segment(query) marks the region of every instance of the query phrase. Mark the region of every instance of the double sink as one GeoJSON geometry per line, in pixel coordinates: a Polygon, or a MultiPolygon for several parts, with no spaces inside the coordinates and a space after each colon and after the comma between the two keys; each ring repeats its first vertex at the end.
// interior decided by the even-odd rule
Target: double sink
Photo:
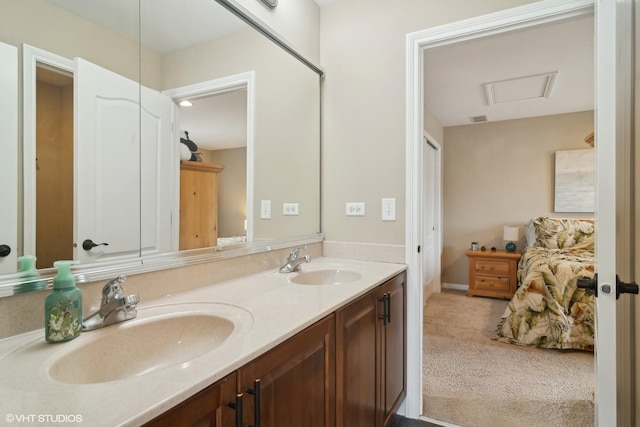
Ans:
{"type": "MultiPolygon", "coordinates": [[[[82,334],[81,338],[68,343],[54,345],[59,348],[44,363],[43,369],[53,381],[68,384],[93,384],[120,380],[153,373],[169,367],[188,364],[193,360],[208,353],[222,351],[235,341],[243,339],[243,333],[253,326],[254,320],[251,312],[240,306],[222,303],[180,302],[140,308],[135,319],[120,323],[82,334]]],[[[319,264],[308,264],[302,270],[284,275],[275,272],[290,284],[316,286],[344,284],[362,279],[363,275],[346,265],[330,266],[319,264]]],[[[24,357],[42,344],[39,339],[32,343],[6,356],[4,366],[15,366],[14,362],[24,357]]]]}

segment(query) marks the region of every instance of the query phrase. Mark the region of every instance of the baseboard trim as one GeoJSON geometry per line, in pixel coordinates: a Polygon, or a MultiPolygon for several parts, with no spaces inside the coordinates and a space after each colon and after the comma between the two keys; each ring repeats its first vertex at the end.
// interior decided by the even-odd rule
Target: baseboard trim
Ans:
{"type": "Polygon", "coordinates": [[[464,291],[468,291],[469,288],[468,285],[462,284],[446,283],[442,283],[441,288],[446,289],[460,290],[464,291]]]}

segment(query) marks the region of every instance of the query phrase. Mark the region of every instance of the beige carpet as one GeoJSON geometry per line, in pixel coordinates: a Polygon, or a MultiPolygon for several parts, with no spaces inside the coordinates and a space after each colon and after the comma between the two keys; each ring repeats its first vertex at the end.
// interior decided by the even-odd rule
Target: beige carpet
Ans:
{"type": "Polygon", "coordinates": [[[424,312],[424,359],[423,364],[424,416],[466,427],[470,427],[593,426],[594,359],[591,353],[576,351],[565,351],[524,347],[495,342],[491,338],[508,302],[504,300],[478,297],[466,297],[463,292],[447,291],[429,297],[424,312]]]}

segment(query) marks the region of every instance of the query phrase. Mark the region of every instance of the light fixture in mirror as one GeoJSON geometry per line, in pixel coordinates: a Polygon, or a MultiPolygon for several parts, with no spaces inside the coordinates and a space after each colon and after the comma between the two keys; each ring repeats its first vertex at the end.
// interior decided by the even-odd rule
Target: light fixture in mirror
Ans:
{"type": "MultiPolygon", "coordinates": [[[[231,253],[242,254],[242,247],[234,244],[246,240],[247,251],[255,251],[263,241],[274,247],[283,242],[319,233],[319,73],[306,65],[273,35],[265,26],[258,32],[211,0],[142,0],[139,5],[133,1],[33,0],[10,3],[1,19],[0,41],[14,47],[15,56],[25,43],[79,65],[95,66],[130,81],[138,82],[139,111],[123,115],[120,122],[136,116],[138,127],[126,130],[116,126],[117,118],[85,126],[89,130],[112,128],[116,135],[102,136],[87,162],[79,160],[79,119],[90,108],[80,108],[75,100],[74,127],[73,226],[73,258],[84,260],[76,270],[91,279],[123,268],[133,272],[146,258],[148,267],[154,259],[162,259],[165,265],[184,265],[192,252],[178,254],[183,213],[180,209],[180,139],[186,130],[198,147],[197,163],[220,165],[215,231],[223,243],[233,242],[231,253]],[[216,116],[240,110],[245,117],[224,120],[225,124],[237,119],[244,130],[245,144],[219,149],[220,136],[209,145],[209,136],[199,132],[200,126],[214,128],[212,119],[192,118],[178,104],[177,91],[245,75],[253,75],[251,83],[232,91],[244,101],[217,92],[225,109],[216,116]],[[91,214],[79,214],[78,195],[80,181],[88,182],[85,199],[90,200],[91,214]],[[123,150],[110,155],[108,142],[134,145],[136,156],[123,150]],[[272,201],[272,218],[262,218],[256,208],[263,199],[272,201]],[[124,187],[132,199],[121,203],[106,203],[105,193],[122,199],[124,187]],[[282,205],[296,202],[300,208],[298,216],[284,215],[282,205]],[[77,227],[88,218],[93,222],[89,232],[80,233],[77,227]],[[212,39],[208,29],[226,28],[220,38],[212,39]],[[103,245],[85,249],[82,244],[87,240],[103,245]],[[130,239],[128,246],[118,245],[119,237],[130,239]],[[110,176],[120,184],[104,187],[110,176]],[[92,180],[81,180],[93,166],[92,180]],[[111,232],[105,225],[105,219],[111,219],[111,232]],[[162,104],[161,113],[153,109],[162,104]]],[[[1,280],[11,284],[19,280],[16,257],[27,252],[26,236],[47,234],[31,226],[38,221],[27,216],[24,201],[38,196],[37,186],[21,176],[29,169],[18,164],[10,174],[18,193],[14,197],[18,219],[3,215],[2,222],[10,225],[5,235],[15,237],[12,249],[13,259],[0,258],[0,272],[7,273],[1,280]]],[[[69,244],[49,245],[54,255],[41,258],[43,264],[69,255],[54,251],[69,244]]],[[[230,1],[219,1],[241,12],[253,26],[259,21],[230,1]]],[[[26,145],[19,141],[4,152],[17,159],[11,150],[24,150],[26,145]]],[[[196,255],[202,259],[203,253],[222,253],[199,248],[196,255]]],[[[28,254],[38,253],[39,243],[31,245],[28,254]]],[[[8,136],[14,130],[2,121],[8,136]]],[[[52,273],[45,269],[40,272],[45,279],[52,273]]],[[[35,202],[30,206],[35,213],[40,202],[35,202]]],[[[17,101],[15,110],[27,109],[17,101]]],[[[5,67],[16,75],[18,67],[5,67]]],[[[78,86],[76,68],[74,86],[78,86]]],[[[203,102],[209,96],[199,95],[203,102]]],[[[37,171],[35,159],[31,168],[37,171]]]]}

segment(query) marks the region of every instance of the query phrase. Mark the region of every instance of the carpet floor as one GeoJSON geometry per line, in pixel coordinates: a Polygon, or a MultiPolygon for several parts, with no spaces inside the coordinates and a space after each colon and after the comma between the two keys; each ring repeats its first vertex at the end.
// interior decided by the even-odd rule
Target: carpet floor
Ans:
{"type": "Polygon", "coordinates": [[[467,297],[464,292],[448,290],[429,297],[424,312],[423,386],[424,416],[465,427],[498,427],[561,426],[581,427],[593,426],[594,359],[591,353],[579,351],[565,351],[524,347],[492,341],[496,327],[508,303],[504,300],[478,297],[467,297]]]}

